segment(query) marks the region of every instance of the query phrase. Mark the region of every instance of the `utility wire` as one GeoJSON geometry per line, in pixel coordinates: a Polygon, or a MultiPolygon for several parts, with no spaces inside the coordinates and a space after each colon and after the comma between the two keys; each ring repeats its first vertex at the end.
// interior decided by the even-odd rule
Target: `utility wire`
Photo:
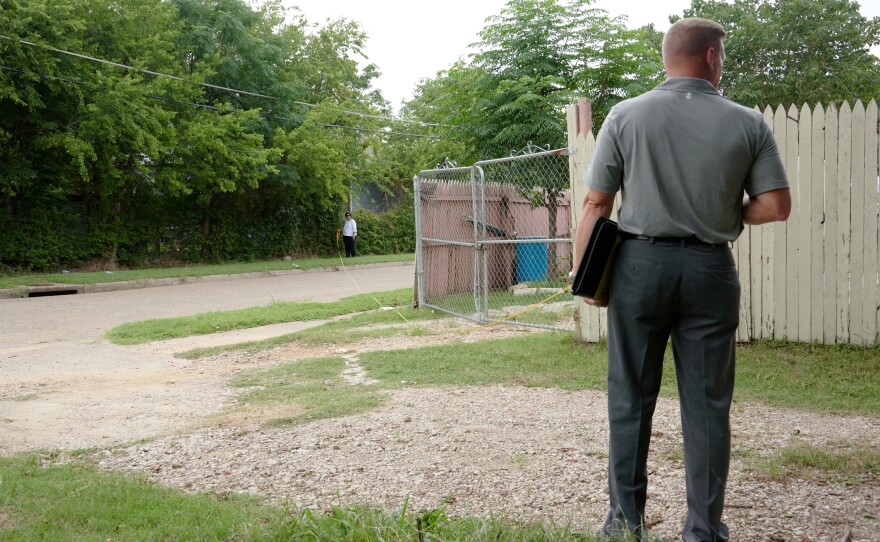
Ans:
{"type": "MultiPolygon", "coordinates": [[[[0,34],[0,39],[19,42],[32,47],[42,47],[58,53],[69,55],[78,58],[160,77],[164,77],[191,84],[239,94],[243,94],[278,101],[277,97],[205,83],[194,81],[176,76],[139,68],[60,49],[47,45],[42,45],[20,39],[14,38],[0,34]]],[[[369,118],[434,127],[447,127],[447,125],[376,115],[347,110],[342,110],[343,113],[369,118]]],[[[292,100],[292,103],[308,107],[316,107],[318,105],[300,101],[292,100]]]]}
{"type": "MultiPolygon", "coordinates": [[[[370,118],[382,120],[389,120],[393,122],[398,122],[431,127],[450,127],[451,125],[435,123],[429,123],[420,121],[405,119],[369,114],[347,110],[342,110],[343,113],[354,115],[366,118],[370,118]]],[[[292,103],[309,107],[318,107],[317,105],[299,101],[291,100],[292,103]]]]}
{"type": "MultiPolygon", "coordinates": [[[[406,133],[392,131],[371,129],[334,124],[316,123],[318,126],[351,130],[358,132],[368,132],[399,136],[414,137],[433,139],[440,139],[440,137],[431,135],[406,133]]],[[[219,107],[210,105],[184,101],[161,96],[146,94],[140,94],[144,97],[157,100],[216,111],[222,111],[219,107]]],[[[44,74],[39,74],[40,77],[83,86],[89,86],[85,82],[44,74]]],[[[259,116],[272,120],[289,121],[294,119],[261,113],[259,116]]],[[[26,71],[6,66],[0,65],[0,69],[7,71],[28,75],[26,71]]],[[[236,113],[240,110],[234,109],[227,109],[228,112],[236,113]]]]}
{"type": "MultiPolygon", "coordinates": [[[[220,90],[259,97],[274,100],[278,99],[271,96],[204,83],[200,83],[188,80],[180,77],[138,68],[114,62],[55,48],[47,45],[41,45],[23,40],[18,39],[19,43],[34,47],[42,47],[60,53],[87,60],[105,64],[125,69],[137,71],[143,73],[160,77],[164,77],[180,81],[220,90]]],[[[16,39],[0,34],[0,38],[12,41],[16,41],[16,39]]]]}

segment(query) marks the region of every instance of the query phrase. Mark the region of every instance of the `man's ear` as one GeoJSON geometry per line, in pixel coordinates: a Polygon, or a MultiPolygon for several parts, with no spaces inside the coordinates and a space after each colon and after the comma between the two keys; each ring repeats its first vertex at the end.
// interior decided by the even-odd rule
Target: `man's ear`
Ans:
{"type": "Polygon", "coordinates": [[[721,77],[721,68],[723,60],[723,48],[719,47],[708,47],[704,55],[704,64],[703,68],[706,74],[706,78],[712,85],[717,87],[721,77]]]}
{"type": "Polygon", "coordinates": [[[711,69],[714,64],[715,58],[718,53],[716,47],[709,47],[706,51],[704,57],[704,61],[706,66],[711,69]]]}

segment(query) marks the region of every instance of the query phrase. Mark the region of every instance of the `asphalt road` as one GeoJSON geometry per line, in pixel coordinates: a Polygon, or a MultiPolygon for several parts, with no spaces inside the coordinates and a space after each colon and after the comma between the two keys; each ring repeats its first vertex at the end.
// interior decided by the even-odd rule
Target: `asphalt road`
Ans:
{"type": "Polygon", "coordinates": [[[193,347],[244,341],[288,333],[314,324],[296,323],[127,347],[110,344],[103,336],[109,329],[126,322],[260,306],[276,301],[330,301],[361,293],[413,287],[414,264],[392,264],[354,267],[347,270],[331,270],[216,281],[201,281],[169,286],[89,294],[0,300],[0,453],[46,447],[77,447],[97,439],[99,444],[147,436],[174,417],[175,398],[163,384],[175,379],[173,371],[191,366],[191,362],[174,358],[173,354],[193,347]],[[137,409],[138,401],[164,400],[169,412],[155,418],[141,433],[123,426],[124,435],[117,435],[96,423],[90,430],[87,421],[100,417],[112,416],[115,408],[137,409]]]}

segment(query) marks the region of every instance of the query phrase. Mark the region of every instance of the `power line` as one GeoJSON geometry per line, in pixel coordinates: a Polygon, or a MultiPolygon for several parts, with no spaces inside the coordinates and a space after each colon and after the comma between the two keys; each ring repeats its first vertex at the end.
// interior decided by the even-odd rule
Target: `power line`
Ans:
{"type": "MultiPolygon", "coordinates": [[[[368,132],[389,135],[435,139],[442,139],[438,136],[419,134],[405,133],[393,131],[371,129],[333,124],[319,123],[314,124],[324,127],[352,130],[358,132],[368,132]]],[[[216,111],[223,111],[233,113],[239,113],[238,109],[229,109],[221,110],[221,108],[212,105],[189,102],[167,97],[145,94],[141,94],[141,96],[151,99],[157,100],[216,111]]],[[[38,74],[40,77],[83,86],[89,86],[84,82],[60,77],[46,74],[38,74]]],[[[294,119],[261,113],[258,116],[272,120],[278,120],[288,122],[294,119]]],[[[25,70],[0,65],[0,69],[7,71],[23,74],[29,74],[25,70]]]]}
{"type": "MultiPolygon", "coordinates": [[[[450,125],[435,123],[429,123],[421,121],[412,120],[369,114],[347,110],[342,110],[341,112],[366,118],[370,118],[382,120],[390,120],[394,122],[398,122],[431,127],[449,127],[450,125]]],[[[318,105],[299,101],[291,100],[292,103],[309,107],[318,107],[318,105]]]]}
{"type": "MultiPolygon", "coordinates": [[[[56,48],[45,44],[38,44],[24,40],[0,35],[0,39],[19,42],[32,47],[42,47],[58,53],[69,55],[78,58],[147,74],[159,77],[163,77],[191,84],[239,94],[243,94],[277,101],[279,98],[267,95],[200,82],[193,81],[185,78],[154,71],[142,69],[127,65],[56,48]]],[[[369,118],[434,127],[446,127],[447,125],[376,115],[347,110],[342,110],[343,113],[369,118]]],[[[295,104],[314,108],[318,105],[300,101],[290,100],[295,104]]]]}
{"type": "MultiPolygon", "coordinates": [[[[137,71],[143,73],[160,77],[164,77],[180,81],[220,90],[243,94],[274,100],[278,99],[271,96],[204,83],[200,83],[185,79],[180,77],[138,68],[81,54],[59,49],[46,45],[40,45],[30,42],[24,40],[18,39],[19,43],[34,47],[42,47],[60,53],[87,60],[105,64],[125,69],[137,71]]],[[[16,39],[0,34],[0,38],[12,41],[16,41],[16,39]]]]}

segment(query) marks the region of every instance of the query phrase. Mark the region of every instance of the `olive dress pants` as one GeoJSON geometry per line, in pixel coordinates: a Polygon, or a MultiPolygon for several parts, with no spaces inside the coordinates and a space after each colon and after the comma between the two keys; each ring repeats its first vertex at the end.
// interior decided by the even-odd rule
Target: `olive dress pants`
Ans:
{"type": "Polygon", "coordinates": [[[730,434],[729,413],[734,388],[735,342],[739,314],[740,286],[731,250],[728,246],[658,239],[654,240],[632,239],[624,241],[619,248],[610,285],[608,316],[608,405],[610,432],[609,467],[610,510],[602,533],[612,536],[628,531],[640,538],[644,532],[646,495],[648,486],[647,465],[653,413],[660,387],[664,353],[671,336],[680,402],[686,478],[687,512],[681,535],[685,542],[728,541],[728,529],[721,521],[730,457],[730,434]]]}

